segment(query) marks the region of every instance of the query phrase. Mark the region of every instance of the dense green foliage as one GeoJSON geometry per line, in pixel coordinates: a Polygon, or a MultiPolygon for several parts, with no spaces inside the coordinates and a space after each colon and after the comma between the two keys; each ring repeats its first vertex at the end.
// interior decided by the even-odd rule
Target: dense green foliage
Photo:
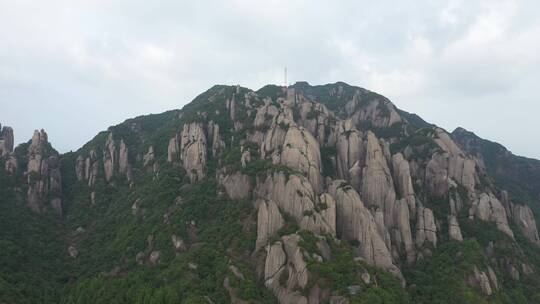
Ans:
{"type": "MultiPolygon", "coordinates": [[[[21,204],[17,199],[18,193],[12,190],[17,180],[12,176],[7,176],[4,170],[0,170],[0,288],[0,303],[35,303],[35,299],[48,303],[54,303],[58,301],[62,286],[68,279],[67,272],[63,271],[66,264],[67,248],[62,243],[62,223],[52,214],[42,217],[37,217],[21,204]]],[[[4,167],[4,163],[0,160],[0,166],[4,167]]]]}

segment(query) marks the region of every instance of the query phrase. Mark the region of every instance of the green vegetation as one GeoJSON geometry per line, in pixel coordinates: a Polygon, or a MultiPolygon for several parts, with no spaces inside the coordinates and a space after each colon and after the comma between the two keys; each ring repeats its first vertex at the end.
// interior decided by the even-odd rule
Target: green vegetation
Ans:
{"type": "Polygon", "coordinates": [[[431,258],[418,262],[416,266],[405,272],[406,278],[416,287],[410,291],[414,303],[485,303],[485,300],[467,284],[466,279],[472,272],[473,266],[481,267],[486,264],[486,260],[483,254],[480,246],[475,240],[466,240],[461,243],[457,242],[448,242],[442,245],[436,250],[431,258]]]}
{"type": "MultiPolygon", "coordinates": [[[[310,272],[310,286],[317,284],[322,287],[330,287],[338,293],[351,299],[351,303],[410,303],[409,297],[405,290],[401,287],[399,281],[393,277],[388,273],[376,268],[369,266],[364,263],[354,261],[353,249],[345,243],[339,243],[332,241],[330,243],[332,259],[329,261],[319,262],[314,259],[308,259],[308,269],[310,272]],[[351,296],[347,287],[360,285],[361,290],[359,294],[351,296]],[[369,285],[362,281],[361,276],[362,273],[369,273],[370,280],[369,285]]],[[[316,239],[310,232],[301,232],[302,240],[298,245],[309,252],[318,252],[315,245],[316,239]]]]}

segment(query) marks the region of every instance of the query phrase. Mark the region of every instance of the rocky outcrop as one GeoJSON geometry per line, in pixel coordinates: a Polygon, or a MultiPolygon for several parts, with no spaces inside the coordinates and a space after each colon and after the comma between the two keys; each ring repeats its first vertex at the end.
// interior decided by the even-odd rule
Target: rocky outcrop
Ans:
{"type": "Polygon", "coordinates": [[[143,156],[143,166],[146,167],[154,163],[155,159],[155,155],[153,146],[149,146],[147,153],[143,156]]]}
{"type": "Polygon", "coordinates": [[[361,178],[361,170],[359,166],[359,163],[363,155],[362,134],[352,126],[351,121],[345,121],[340,128],[340,130],[336,145],[337,155],[337,174],[339,178],[349,181],[359,191],[361,186],[360,182],[361,178]],[[355,164],[359,169],[353,170],[352,169],[355,164]]]}
{"type": "Polygon", "coordinates": [[[540,246],[540,239],[535,219],[532,211],[529,206],[517,204],[512,204],[512,216],[515,223],[521,230],[527,239],[536,245],[540,246]]]}
{"type": "Polygon", "coordinates": [[[103,164],[104,168],[105,178],[107,182],[111,181],[114,173],[117,156],[115,142],[112,133],[109,133],[105,143],[105,147],[103,151],[103,164]]]}
{"type": "Polygon", "coordinates": [[[287,131],[286,127],[290,125],[290,120],[288,121],[282,121],[281,125],[275,123],[265,134],[261,146],[261,154],[263,158],[267,156],[273,154],[279,157],[280,150],[283,148],[283,145],[287,131]]]}
{"type": "Polygon", "coordinates": [[[315,138],[311,134],[310,132],[301,127],[290,126],[285,136],[283,146],[283,150],[281,154],[281,163],[292,168],[297,170],[306,176],[312,185],[316,193],[322,193],[321,159],[319,145],[315,138]]]}
{"type": "Polygon", "coordinates": [[[26,174],[28,186],[27,195],[27,204],[30,209],[35,212],[42,212],[46,210],[47,202],[57,214],[62,215],[63,209],[61,197],[62,195],[62,181],[57,151],[53,150],[48,142],[47,134],[44,130],[38,131],[36,130],[28,147],[27,156],[28,160],[26,174]]]}
{"type": "Polygon", "coordinates": [[[82,155],[78,155],[75,162],[75,168],[76,176],[78,181],[82,181],[85,177],[85,160],[83,156],[82,155]]]}
{"type": "Polygon", "coordinates": [[[417,213],[416,236],[416,245],[419,249],[429,243],[431,246],[436,247],[437,243],[437,227],[435,223],[435,219],[432,210],[423,206],[419,205],[417,209],[417,213]]]}
{"type": "Polygon", "coordinates": [[[451,240],[462,241],[463,241],[463,239],[461,231],[459,224],[455,215],[449,215],[448,218],[448,225],[449,237],[451,240]]]}
{"type": "Polygon", "coordinates": [[[179,147],[179,140],[178,136],[172,137],[169,141],[167,152],[167,158],[168,162],[173,162],[177,160],[178,159],[179,147]]]}
{"type": "Polygon", "coordinates": [[[207,142],[202,123],[196,122],[184,124],[181,135],[180,154],[184,169],[185,169],[191,181],[194,182],[201,180],[205,175],[205,170],[207,158],[207,142]]]}
{"type": "Polygon", "coordinates": [[[469,285],[475,288],[485,296],[491,296],[498,288],[498,284],[496,276],[493,270],[489,267],[487,275],[485,271],[480,271],[476,265],[473,269],[473,274],[469,275],[468,281],[469,285]]]}
{"type": "Polygon", "coordinates": [[[6,126],[2,127],[0,123],[0,157],[2,157],[8,155],[12,152],[13,152],[14,144],[14,138],[13,129],[10,127],[6,126]]]}
{"type": "Polygon", "coordinates": [[[396,201],[396,205],[394,209],[394,219],[393,223],[394,229],[390,230],[393,232],[393,240],[395,244],[399,246],[398,251],[406,253],[406,258],[408,263],[411,264],[415,261],[416,255],[411,229],[409,221],[410,216],[409,211],[409,205],[405,199],[401,199],[396,201]]]}
{"type": "Polygon", "coordinates": [[[246,149],[247,150],[243,150],[241,158],[241,164],[243,168],[246,168],[248,163],[251,161],[251,155],[250,151],[246,149]]]}
{"type": "Polygon", "coordinates": [[[448,193],[449,187],[449,181],[447,165],[447,156],[448,155],[436,152],[431,155],[431,159],[429,160],[426,166],[425,181],[425,185],[428,191],[435,196],[442,196],[448,193]]]}
{"type": "Polygon", "coordinates": [[[345,105],[345,111],[358,126],[367,122],[376,127],[382,128],[389,127],[398,122],[402,122],[402,118],[397,112],[394,106],[388,101],[384,100],[384,98],[368,100],[366,104],[361,95],[360,92],[356,92],[352,99],[345,105]]]}
{"type": "Polygon", "coordinates": [[[86,158],[85,165],[85,177],[88,182],[88,187],[93,188],[97,180],[99,172],[99,160],[97,159],[97,155],[96,151],[92,149],[89,153],[88,157],[86,158]]]}
{"type": "Polygon", "coordinates": [[[416,204],[413,187],[409,164],[407,160],[403,156],[400,152],[392,156],[392,162],[393,176],[397,187],[396,191],[399,197],[406,200],[407,204],[408,204],[410,213],[414,216],[416,213],[416,204]]]}
{"type": "Polygon", "coordinates": [[[327,135],[326,131],[327,127],[330,123],[329,118],[332,116],[329,110],[322,104],[309,101],[306,97],[302,95],[298,95],[297,97],[298,103],[298,107],[300,116],[298,120],[298,124],[302,126],[310,132],[316,138],[318,142],[321,146],[326,143],[327,135]]]}
{"type": "Polygon", "coordinates": [[[252,188],[251,187],[250,177],[237,171],[233,174],[227,175],[225,176],[221,175],[219,179],[220,184],[224,186],[226,192],[229,197],[234,200],[241,200],[248,199],[250,196],[252,188]]]}
{"type": "Polygon", "coordinates": [[[122,138],[120,142],[119,155],[119,172],[121,175],[125,175],[128,181],[132,181],[132,168],[130,163],[129,162],[128,148],[125,143],[123,139],[122,138]]]}
{"type": "Polygon", "coordinates": [[[10,155],[6,157],[5,164],[5,170],[10,174],[12,174],[16,172],[18,168],[18,163],[17,159],[14,155],[10,155]]]}
{"type": "Polygon", "coordinates": [[[369,263],[385,269],[389,271],[397,277],[403,280],[400,270],[393,264],[391,254],[379,232],[375,220],[369,211],[364,205],[357,192],[343,181],[338,180],[332,182],[329,186],[329,192],[334,198],[336,202],[336,228],[338,237],[345,240],[358,242],[360,255],[363,258],[369,263]]]}
{"type": "Polygon", "coordinates": [[[316,208],[318,201],[318,197],[316,196],[311,184],[305,177],[297,175],[287,175],[282,172],[277,172],[268,176],[264,182],[258,185],[255,191],[258,197],[274,201],[282,211],[294,218],[302,229],[306,229],[318,234],[323,233],[335,234],[335,231],[332,229],[335,225],[326,221],[316,208]]]}
{"type": "Polygon", "coordinates": [[[467,157],[463,151],[459,148],[444,130],[437,128],[435,130],[435,143],[440,147],[443,152],[437,152],[432,155],[432,158],[428,164],[426,174],[426,181],[432,193],[436,195],[444,195],[448,190],[451,179],[465,187],[470,193],[474,192],[476,180],[476,162],[472,159],[467,157]]]}
{"type": "Polygon", "coordinates": [[[469,211],[469,218],[472,219],[477,218],[484,221],[494,222],[499,230],[503,232],[510,237],[514,239],[514,235],[508,224],[507,215],[504,207],[500,201],[492,194],[482,193],[476,201],[474,201],[469,211]]]}
{"type": "MultiPolygon", "coordinates": [[[[215,157],[225,148],[225,143],[222,139],[220,135],[220,126],[212,121],[210,121],[207,126],[207,131],[208,137],[211,142],[212,156],[215,157]]],[[[234,113],[234,110],[230,113],[234,113]]]]}
{"type": "Polygon", "coordinates": [[[307,304],[308,300],[299,290],[304,289],[308,283],[309,273],[307,269],[307,265],[303,258],[303,254],[301,248],[297,245],[300,238],[297,234],[285,236],[279,241],[270,246],[268,252],[265,265],[265,284],[274,294],[278,299],[279,303],[288,304],[307,304]]]}
{"type": "Polygon", "coordinates": [[[257,229],[257,235],[256,246],[255,251],[265,246],[269,239],[276,234],[276,233],[285,223],[277,205],[274,201],[270,200],[260,200],[255,204],[258,206],[257,229]]]}
{"type": "Polygon", "coordinates": [[[272,104],[271,105],[271,100],[267,99],[264,100],[264,105],[258,108],[257,111],[253,124],[255,128],[262,128],[269,125],[272,121],[279,113],[278,107],[272,104]]]}
{"type": "Polygon", "coordinates": [[[4,168],[9,174],[13,174],[17,171],[18,167],[18,161],[13,152],[14,146],[14,137],[13,128],[6,126],[2,127],[0,123],[0,158],[4,158],[5,163],[4,168]]]}
{"type": "Polygon", "coordinates": [[[372,132],[368,131],[367,138],[365,168],[363,169],[362,190],[362,199],[368,207],[379,208],[385,212],[385,221],[391,220],[392,209],[395,202],[395,192],[393,179],[382,150],[378,140],[372,132]]]}

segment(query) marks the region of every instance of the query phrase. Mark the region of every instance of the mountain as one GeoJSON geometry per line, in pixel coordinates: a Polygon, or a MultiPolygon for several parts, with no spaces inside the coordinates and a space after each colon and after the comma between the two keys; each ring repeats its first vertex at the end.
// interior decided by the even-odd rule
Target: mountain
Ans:
{"type": "Polygon", "coordinates": [[[13,148],[13,129],[4,126],[0,134],[0,303],[427,303],[540,303],[540,242],[536,218],[539,208],[538,161],[514,156],[503,147],[461,129],[449,133],[415,115],[399,109],[382,95],[340,82],[316,87],[301,81],[289,87],[268,85],[256,91],[238,86],[214,86],[181,109],[133,118],[100,133],[75,152],[60,154],[50,145],[46,131],[36,131],[30,141],[13,148]]]}

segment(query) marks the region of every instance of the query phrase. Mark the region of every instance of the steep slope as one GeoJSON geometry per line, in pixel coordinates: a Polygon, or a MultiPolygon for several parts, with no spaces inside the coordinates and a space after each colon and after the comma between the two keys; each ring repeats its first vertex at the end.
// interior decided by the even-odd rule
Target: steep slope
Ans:
{"type": "MultiPolygon", "coordinates": [[[[314,86],[301,82],[287,88],[270,85],[255,91],[237,86],[214,86],[182,109],[128,120],[101,133],[77,151],[59,156],[48,143],[45,131],[35,133],[33,140],[12,152],[12,130],[7,129],[0,138],[5,199],[1,201],[3,208],[23,211],[30,217],[48,221],[51,231],[44,230],[58,254],[59,270],[50,269],[50,273],[65,279],[56,282],[57,286],[40,286],[50,297],[42,301],[69,303],[167,303],[171,302],[192,303],[376,303],[511,303],[540,301],[539,285],[540,243],[533,211],[513,196],[515,189],[499,183],[474,152],[445,131],[395,107],[389,100],[378,94],[343,83],[314,86]]],[[[6,302],[25,302],[32,298],[25,293],[12,293],[6,302]]],[[[1,239],[12,238],[14,224],[9,224],[1,239]]],[[[17,239],[36,240],[40,236],[29,232],[17,239]]],[[[49,256],[39,253],[29,258],[38,263],[49,256]]],[[[13,276],[6,275],[7,286],[14,286],[13,276]]],[[[15,260],[12,256],[0,255],[1,261],[15,260]]],[[[29,269],[16,267],[17,271],[28,275],[29,269]]]]}
{"type": "Polygon", "coordinates": [[[503,146],[494,142],[480,138],[473,133],[462,128],[458,128],[452,132],[452,138],[466,151],[476,159],[477,161],[498,186],[509,190],[514,199],[524,203],[529,202],[536,206],[539,211],[540,193],[540,160],[533,159],[514,155],[503,146]]]}

